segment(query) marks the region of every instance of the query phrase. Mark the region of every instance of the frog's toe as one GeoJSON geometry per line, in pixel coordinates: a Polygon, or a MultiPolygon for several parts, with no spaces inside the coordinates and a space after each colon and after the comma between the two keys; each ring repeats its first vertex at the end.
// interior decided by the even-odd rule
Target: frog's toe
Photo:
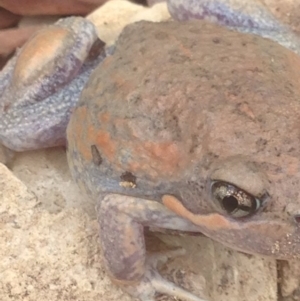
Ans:
{"type": "Polygon", "coordinates": [[[189,301],[206,301],[200,298],[193,294],[185,290],[173,283],[165,279],[158,273],[157,268],[157,264],[161,262],[165,263],[169,258],[173,258],[177,256],[183,255],[186,251],[183,249],[177,249],[175,250],[170,250],[165,252],[157,253],[148,256],[146,262],[146,270],[143,277],[137,284],[131,285],[124,285],[123,290],[128,292],[130,295],[135,297],[142,301],[150,301],[155,300],[155,295],[158,293],[166,294],[171,296],[175,296],[181,299],[189,301]]]}

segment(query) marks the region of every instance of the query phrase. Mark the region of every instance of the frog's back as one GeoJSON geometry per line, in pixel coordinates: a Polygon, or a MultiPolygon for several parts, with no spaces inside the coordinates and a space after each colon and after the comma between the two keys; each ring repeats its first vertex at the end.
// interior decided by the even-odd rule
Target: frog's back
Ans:
{"type": "MultiPolygon", "coordinates": [[[[69,155],[70,166],[76,179],[91,191],[108,191],[156,197],[160,192],[170,192],[177,187],[200,179],[200,175],[205,178],[205,167],[222,152],[229,155],[233,153],[256,153],[258,149],[250,149],[252,144],[256,147],[258,138],[256,132],[269,130],[269,121],[264,121],[265,125],[259,124],[256,113],[264,114],[269,111],[273,101],[285,101],[285,97],[290,97],[288,87],[283,83],[274,86],[274,72],[281,82],[285,81],[285,62],[293,65],[294,53],[277,52],[277,44],[261,38],[230,31],[210,24],[197,21],[183,23],[171,22],[157,24],[144,22],[128,26],[122,34],[117,44],[115,53],[94,71],[82,95],[81,100],[71,119],[68,129],[69,155]],[[252,131],[250,136],[246,133],[237,135],[245,130],[252,131]]],[[[300,111],[300,107],[297,103],[295,109],[300,111]]]]}

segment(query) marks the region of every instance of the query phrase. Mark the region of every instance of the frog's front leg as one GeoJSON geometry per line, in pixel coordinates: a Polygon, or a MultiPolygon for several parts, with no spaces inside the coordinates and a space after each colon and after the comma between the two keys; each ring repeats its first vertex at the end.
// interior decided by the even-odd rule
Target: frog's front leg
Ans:
{"type": "Polygon", "coordinates": [[[61,145],[65,143],[65,131],[72,109],[77,103],[82,89],[92,71],[105,57],[104,44],[98,38],[93,24],[84,18],[78,17],[72,17],[63,19],[34,35],[7,65],[0,74],[0,86],[1,90],[0,103],[0,140],[6,147],[18,151],[61,145]]]}
{"type": "Polygon", "coordinates": [[[119,285],[127,292],[131,295],[143,301],[147,301],[154,300],[154,296],[157,292],[175,296],[190,301],[205,301],[189,292],[162,278],[156,270],[157,261],[166,261],[166,258],[182,254],[181,250],[170,251],[169,253],[158,254],[146,257],[144,234],[143,230],[144,226],[155,226],[168,229],[199,232],[199,228],[188,221],[178,216],[159,203],[154,201],[117,194],[111,194],[106,196],[98,203],[98,219],[100,227],[100,239],[103,252],[105,265],[113,281],[119,285]]]}

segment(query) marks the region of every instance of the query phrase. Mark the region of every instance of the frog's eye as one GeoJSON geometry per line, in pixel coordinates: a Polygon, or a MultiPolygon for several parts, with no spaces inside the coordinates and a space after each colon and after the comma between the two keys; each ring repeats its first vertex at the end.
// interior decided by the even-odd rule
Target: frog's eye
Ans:
{"type": "Polygon", "coordinates": [[[229,183],[222,181],[213,181],[211,185],[211,194],[214,201],[217,205],[221,207],[221,210],[225,211],[229,215],[233,217],[238,218],[249,216],[255,213],[262,205],[262,201],[259,199],[239,188],[229,183]]]}

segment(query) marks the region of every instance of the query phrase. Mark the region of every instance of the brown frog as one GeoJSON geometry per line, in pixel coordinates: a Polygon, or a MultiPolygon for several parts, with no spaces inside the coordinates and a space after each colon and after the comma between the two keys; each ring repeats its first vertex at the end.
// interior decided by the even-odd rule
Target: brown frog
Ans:
{"type": "MultiPolygon", "coordinates": [[[[24,150],[64,143],[64,128],[83,86],[80,102],[72,115],[67,132],[69,165],[74,178],[97,202],[100,235],[106,267],[112,279],[132,295],[142,300],[153,300],[155,292],[163,292],[189,300],[202,300],[164,280],[156,271],[155,266],[160,256],[146,256],[143,229],[148,226],[192,232],[200,232],[228,246],[245,252],[265,255],[283,259],[300,258],[300,201],[297,189],[300,180],[299,163],[299,92],[300,58],[294,53],[275,43],[257,36],[238,33],[199,21],[181,23],[171,22],[157,24],[142,22],[127,27],[119,39],[113,56],[107,49],[103,52],[90,23],[81,18],[71,18],[60,22],[50,29],[54,44],[51,58],[43,49],[43,44],[49,36],[48,30],[35,36],[11,62],[0,76],[1,102],[0,139],[10,148],[24,150]]],[[[176,251],[162,255],[163,260],[182,251],[176,251]]]]}
{"type": "Polygon", "coordinates": [[[256,36],[237,33],[211,24],[194,21],[180,24],[173,22],[154,24],[143,22],[129,26],[124,31],[117,43],[115,53],[94,70],[82,94],[79,103],[72,115],[67,131],[69,165],[74,178],[97,202],[101,244],[104,252],[105,264],[112,278],[133,295],[143,300],[152,300],[155,291],[174,293],[174,287],[161,279],[155,271],[155,266],[146,260],[143,229],[146,225],[178,230],[200,232],[228,246],[245,252],[266,255],[284,259],[300,257],[300,196],[297,188],[300,184],[299,120],[300,108],[299,96],[300,72],[300,58],[294,53],[273,42],[256,36]]]}

